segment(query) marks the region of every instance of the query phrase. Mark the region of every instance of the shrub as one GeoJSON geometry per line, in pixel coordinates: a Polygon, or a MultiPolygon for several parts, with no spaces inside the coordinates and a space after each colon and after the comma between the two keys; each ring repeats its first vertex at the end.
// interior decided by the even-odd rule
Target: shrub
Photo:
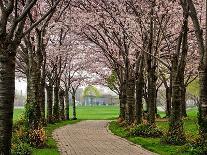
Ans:
{"type": "Polygon", "coordinates": [[[207,153],[207,145],[205,144],[201,144],[203,145],[196,143],[188,143],[182,146],[178,149],[177,153],[182,154],[198,155],[206,155],[207,153]]]}
{"type": "Polygon", "coordinates": [[[12,143],[12,154],[17,155],[27,155],[31,154],[32,150],[32,148],[29,143],[29,139],[28,134],[29,136],[28,130],[29,129],[25,128],[25,120],[22,118],[13,125],[12,143]]]}
{"type": "Polygon", "coordinates": [[[32,152],[32,147],[27,143],[26,143],[18,142],[20,143],[12,144],[12,155],[30,155],[32,152]]]}
{"type": "Polygon", "coordinates": [[[30,144],[36,147],[41,147],[45,145],[46,141],[46,134],[44,128],[37,128],[39,129],[30,130],[29,135],[30,144]]]}
{"type": "Polygon", "coordinates": [[[130,135],[135,136],[150,137],[160,137],[164,134],[163,133],[159,128],[146,124],[139,124],[141,125],[137,125],[136,127],[130,129],[130,135]]]}
{"type": "Polygon", "coordinates": [[[168,135],[164,135],[161,139],[161,143],[163,144],[178,145],[182,145],[186,143],[186,140],[184,136],[177,137],[179,136],[175,135],[170,134],[172,135],[166,134],[168,135]]]}

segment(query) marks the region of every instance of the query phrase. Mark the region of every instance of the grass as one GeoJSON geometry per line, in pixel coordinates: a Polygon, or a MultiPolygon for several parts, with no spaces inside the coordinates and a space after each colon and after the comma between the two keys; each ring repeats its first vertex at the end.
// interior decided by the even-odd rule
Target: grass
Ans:
{"type": "MultiPolygon", "coordinates": [[[[77,117],[78,119],[91,120],[112,120],[118,117],[119,111],[119,107],[117,106],[78,106],[77,109],[77,117]]],[[[70,116],[72,113],[72,107],[70,107],[70,116]]]]}
{"type": "MultiPolygon", "coordinates": [[[[122,127],[121,128],[117,122],[114,121],[110,123],[109,128],[114,134],[123,138],[125,138],[132,142],[140,145],[150,151],[163,155],[172,155],[174,154],[185,155],[188,153],[182,153],[181,150],[183,150],[184,146],[177,146],[162,144],[160,142],[160,138],[150,138],[136,137],[132,137],[128,136],[128,131],[122,127]]],[[[192,109],[188,111],[188,114],[189,118],[185,119],[184,123],[184,127],[187,137],[190,138],[188,137],[196,138],[196,137],[198,133],[198,128],[196,119],[197,117],[197,111],[196,109],[192,109]]],[[[166,132],[168,128],[168,122],[157,122],[157,126],[166,132]]]]}
{"type": "Polygon", "coordinates": [[[24,109],[14,109],[13,120],[14,122],[18,120],[24,112],[24,109]]]}
{"type": "MultiPolygon", "coordinates": [[[[78,106],[76,110],[77,116],[78,119],[85,120],[112,120],[118,117],[119,111],[119,107],[117,106],[78,106]]],[[[24,111],[24,109],[15,109],[14,114],[14,121],[18,120],[18,119],[24,111]]],[[[70,115],[72,115],[72,107],[70,107],[70,115]]]]}
{"type": "Polygon", "coordinates": [[[56,129],[61,127],[64,126],[71,124],[77,123],[78,122],[82,120],[71,120],[69,121],[64,121],[57,123],[53,124],[49,124],[45,129],[47,134],[47,144],[46,142],[47,147],[40,149],[34,149],[33,153],[31,154],[34,155],[59,155],[59,154],[56,141],[52,138],[52,132],[56,129]]]}

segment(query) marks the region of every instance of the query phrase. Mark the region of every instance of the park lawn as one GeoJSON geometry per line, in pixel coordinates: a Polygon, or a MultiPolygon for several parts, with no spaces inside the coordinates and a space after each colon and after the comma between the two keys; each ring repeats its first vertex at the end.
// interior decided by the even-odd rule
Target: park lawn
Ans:
{"type": "MultiPolygon", "coordinates": [[[[77,117],[78,119],[91,120],[113,120],[117,118],[119,114],[119,107],[117,106],[78,106],[77,109],[76,114],[77,112],[77,117]]],[[[72,107],[70,107],[70,115],[72,115],[72,107]]]]}
{"type": "MultiPolygon", "coordinates": [[[[119,113],[119,107],[117,106],[77,106],[76,113],[78,119],[85,120],[112,120],[117,118],[119,113]]],[[[24,110],[25,109],[15,109],[14,112],[14,122],[18,120],[20,117],[22,113],[23,115],[24,110]]],[[[70,118],[72,115],[72,107],[70,107],[70,118]]]]}
{"type": "MultiPolygon", "coordinates": [[[[136,137],[132,137],[128,136],[128,131],[124,129],[125,128],[119,126],[117,122],[114,121],[110,123],[109,128],[111,131],[111,132],[120,137],[125,138],[132,142],[142,146],[144,148],[153,152],[163,155],[170,155],[177,154],[182,155],[186,155],[189,153],[182,153],[183,147],[185,146],[177,146],[162,144],[160,142],[160,138],[150,138],[136,137]]],[[[196,109],[192,109],[188,111],[188,115],[189,117],[185,119],[184,124],[184,126],[187,138],[191,140],[193,139],[191,138],[196,138],[198,133],[198,127],[196,119],[197,119],[197,111],[196,109]]],[[[168,122],[163,122],[159,121],[161,122],[157,122],[157,126],[161,129],[166,132],[168,128],[168,122]]]]}

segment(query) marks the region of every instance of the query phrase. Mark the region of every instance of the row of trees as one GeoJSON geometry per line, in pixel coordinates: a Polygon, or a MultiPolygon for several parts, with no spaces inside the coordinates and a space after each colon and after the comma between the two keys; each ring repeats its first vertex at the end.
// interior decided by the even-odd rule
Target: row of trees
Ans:
{"type": "Polygon", "coordinates": [[[206,11],[204,7],[205,1],[201,0],[194,1],[190,0],[122,0],[58,0],[42,1],[32,0],[14,1],[0,0],[0,63],[1,69],[0,78],[0,154],[10,154],[12,127],[13,104],[14,98],[15,68],[18,76],[27,77],[27,89],[26,120],[29,127],[33,130],[40,128],[45,122],[51,122],[69,118],[69,92],[71,92],[73,100],[75,106],[75,94],[78,87],[87,82],[101,83],[105,80],[109,83],[111,88],[119,93],[120,105],[120,119],[130,125],[134,123],[139,124],[143,123],[143,103],[145,100],[147,107],[147,123],[154,126],[157,111],[156,106],[157,93],[162,83],[166,90],[166,115],[171,118],[168,135],[178,143],[185,141],[185,135],[183,129],[182,117],[186,115],[186,104],[185,99],[186,87],[199,75],[200,88],[199,109],[199,121],[201,137],[203,144],[207,138],[207,69],[206,30],[206,11]],[[45,87],[47,91],[47,118],[45,118],[45,87]]]}
{"type": "Polygon", "coordinates": [[[183,117],[187,117],[186,108],[186,87],[199,76],[200,85],[199,108],[199,117],[200,133],[203,144],[206,139],[207,110],[206,101],[207,94],[206,93],[206,56],[205,39],[206,33],[203,33],[205,29],[206,25],[205,15],[206,11],[204,8],[205,1],[180,0],[174,1],[160,1],[156,0],[142,1],[131,0],[127,1],[123,0],[113,0],[109,1],[103,0],[98,1],[94,0],[80,1],[72,2],[72,17],[77,28],[76,31],[98,46],[102,55],[108,60],[107,64],[113,72],[113,76],[111,80],[116,79],[110,86],[119,93],[120,105],[120,119],[130,125],[134,123],[139,124],[143,122],[143,103],[146,102],[147,106],[147,124],[155,126],[155,120],[157,112],[156,105],[157,97],[157,93],[161,85],[164,85],[166,92],[166,117],[170,117],[170,123],[167,137],[171,137],[169,143],[178,144],[186,142],[183,126],[183,117]]]}

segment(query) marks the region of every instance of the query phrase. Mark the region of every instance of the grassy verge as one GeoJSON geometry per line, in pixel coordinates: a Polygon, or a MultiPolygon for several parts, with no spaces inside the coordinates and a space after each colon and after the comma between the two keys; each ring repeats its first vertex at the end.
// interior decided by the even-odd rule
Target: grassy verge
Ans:
{"type": "Polygon", "coordinates": [[[72,124],[82,121],[80,120],[71,120],[69,121],[63,121],[58,123],[52,124],[50,124],[46,127],[45,128],[47,136],[48,140],[47,138],[47,144],[46,142],[47,146],[45,148],[39,149],[34,149],[33,153],[31,154],[34,155],[59,155],[58,149],[56,141],[52,138],[52,133],[54,130],[63,126],[72,124]]]}
{"type": "MultiPolygon", "coordinates": [[[[132,142],[140,145],[144,148],[153,152],[163,155],[170,155],[177,154],[182,155],[186,155],[189,153],[181,153],[184,151],[185,147],[186,146],[177,146],[162,144],[160,142],[160,138],[151,138],[135,137],[129,136],[129,132],[125,128],[118,126],[120,125],[116,122],[114,121],[110,123],[109,128],[111,131],[113,133],[118,136],[125,138],[132,142]]],[[[196,138],[198,133],[198,127],[196,119],[197,119],[197,113],[196,109],[193,109],[188,111],[188,115],[189,117],[184,120],[184,127],[186,134],[187,138],[192,140],[192,138],[196,138]]],[[[157,126],[161,129],[166,132],[168,128],[168,122],[162,121],[158,122],[157,121],[157,126]]]]}

